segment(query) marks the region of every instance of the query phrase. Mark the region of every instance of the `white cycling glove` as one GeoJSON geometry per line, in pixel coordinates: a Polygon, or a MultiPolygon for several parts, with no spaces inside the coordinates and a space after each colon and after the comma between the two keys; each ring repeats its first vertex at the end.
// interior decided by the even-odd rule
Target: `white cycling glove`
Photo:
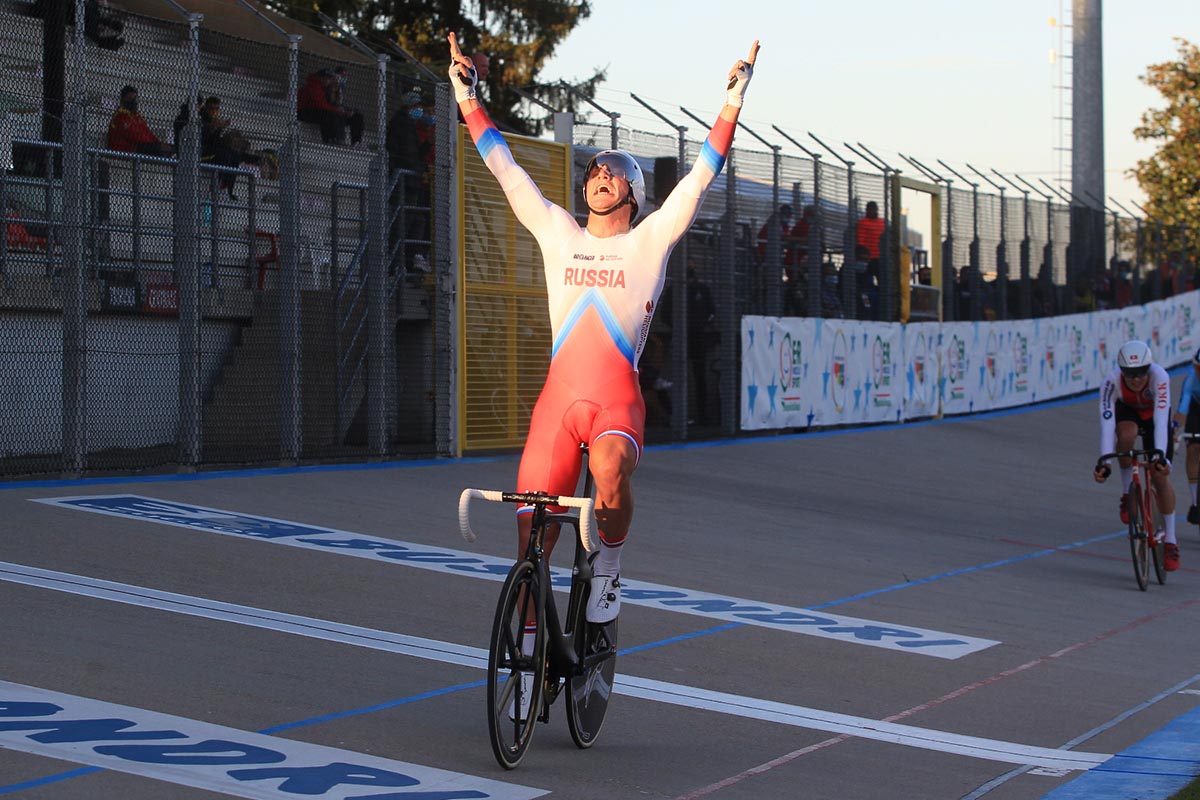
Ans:
{"type": "Polygon", "coordinates": [[[476,98],[477,74],[475,67],[471,66],[465,75],[461,64],[456,61],[452,60],[449,69],[450,82],[454,90],[456,102],[459,103],[476,98]]]}
{"type": "Polygon", "coordinates": [[[726,104],[733,107],[741,108],[748,85],[753,73],[753,64],[742,61],[730,74],[727,90],[726,104]]]}

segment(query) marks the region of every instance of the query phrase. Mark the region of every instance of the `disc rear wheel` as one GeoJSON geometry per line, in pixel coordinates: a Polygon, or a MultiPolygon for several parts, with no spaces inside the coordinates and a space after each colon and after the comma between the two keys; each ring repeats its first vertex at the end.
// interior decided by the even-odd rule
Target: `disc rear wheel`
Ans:
{"type": "Polygon", "coordinates": [[[587,623],[584,611],[585,603],[581,603],[573,627],[574,650],[583,667],[579,674],[569,677],[565,688],[568,724],[573,741],[581,749],[590,748],[595,742],[603,725],[614,682],[617,641],[617,620],[602,624],[587,623]]]}

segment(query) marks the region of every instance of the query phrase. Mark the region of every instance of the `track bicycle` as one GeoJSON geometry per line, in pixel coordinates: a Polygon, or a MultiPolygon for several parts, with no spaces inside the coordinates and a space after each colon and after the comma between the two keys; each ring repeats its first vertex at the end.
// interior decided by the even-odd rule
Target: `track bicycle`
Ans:
{"type": "Polygon", "coordinates": [[[1150,478],[1149,471],[1152,465],[1163,461],[1164,455],[1160,449],[1144,450],[1133,450],[1105,454],[1098,459],[1096,469],[1107,475],[1112,473],[1107,463],[1111,458],[1130,458],[1133,471],[1128,496],[1128,531],[1135,576],[1139,589],[1146,592],[1149,581],[1149,568],[1152,560],[1157,581],[1160,585],[1165,584],[1164,539],[1161,533],[1161,514],[1158,508],[1158,495],[1150,478]]]}
{"type": "Polygon", "coordinates": [[[593,571],[589,554],[596,551],[592,519],[592,479],[586,463],[587,446],[580,446],[584,454],[582,497],[554,496],[541,492],[521,493],[474,489],[463,490],[459,505],[460,530],[467,541],[476,540],[469,523],[469,503],[473,499],[532,505],[532,529],[526,552],[509,571],[498,600],[489,643],[487,686],[488,725],[493,753],[502,767],[513,770],[521,761],[529,748],[536,722],[548,723],[550,706],[565,688],[568,729],[575,744],[583,750],[594,745],[604,721],[615,675],[617,620],[604,624],[588,623],[585,615],[593,571]],[[560,620],[545,551],[547,529],[555,524],[568,526],[575,531],[575,553],[565,617],[560,620]],[[536,621],[533,647],[526,647],[524,632],[527,621],[536,621]],[[550,505],[578,509],[579,514],[550,512],[550,505]]]}

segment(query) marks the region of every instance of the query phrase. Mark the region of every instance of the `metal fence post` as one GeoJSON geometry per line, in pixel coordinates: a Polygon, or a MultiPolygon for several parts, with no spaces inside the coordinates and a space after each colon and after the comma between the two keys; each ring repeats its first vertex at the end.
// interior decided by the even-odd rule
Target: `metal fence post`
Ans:
{"type": "Polygon", "coordinates": [[[300,239],[300,205],[299,124],[294,111],[297,107],[300,35],[288,35],[288,85],[287,106],[290,111],[287,138],[283,145],[280,160],[280,229],[279,243],[280,255],[279,312],[281,372],[280,418],[281,460],[292,464],[300,458],[302,450],[302,397],[301,380],[302,358],[299,261],[300,239]]]}
{"type": "Polygon", "coordinates": [[[432,200],[432,251],[435,275],[435,359],[434,380],[436,396],[435,403],[435,438],[437,454],[449,457],[460,452],[458,423],[459,401],[458,360],[460,356],[459,321],[460,265],[457,245],[460,234],[458,227],[460,194],[456,191],[458,168],[457,145],[459,129],[457,104],[452,101],[449,83],[441,82],[435,86],[435,110],[437,117],[432,200]]]}
{"type": "Polygon", "coordinates": [[[178,390],[179,416],[178,453],[181,469],[193,468],[200,463],[202,456],[202,440],[201,329],[198,204],[200,148],[200,121],[191,100],[199,91],[199,30],[200,14],[189,15],[189,50],[191,77],[187,103],[192,110],[177,142],[177,164],[174,172],[173,195],[173,259],[178,296],[179,385],[178,390]]]}
{"type": "Polygon", "coordinates": [[[945,321],[957,321],[959,317],[957,305],[956,277],[957,271],[954,265],[954,201],[953,182],[947,178],[945,182],[946,192],[946,232],[942,244],[943,298],[943,317],[945,321]]]}
{"type": "Polygon", "coordinates": [[[88,279],[84,260],[85,178],[85,122],[83,104],[77,100],[68,103],[64,111],[62,153],[63,226],[62,273],[63,299],[63,365],[62,388],[63,418],[63,451],[64,469],[68,474],[79,475],[86,468],[87,452],[87,399],[86,384],[88,337],[87,315],[88,279]]]}
{"type": "Polygon", "coordinates": [[[392,324],[390,282],[388,278],[388,251],[387,154],[385,149],[387,117],[386,82],[387,56],[380,54],[377,58],[378,80],[377,108],[378,132],[377,150],[370,169],[366,215],[368,250],[368,322],[369,352],[368,375],[368,443],[371,454],[381,458],[388,452],[391,424],[389,409],[394,392],[396,366],[390,345],[392,324]]]}
{"type": "MultiPolygon", "coordinates": [[[[721,328],[720,355],[721,369],[719,391],[721,428],[727,434],[732,435],[737,432],[740,413],[739,372],[741,335],[738,311],[735,303],[728,301],[720,305],[721,328]]],[[[725,198],[725,211],[720,248],[720,259],[722,267],[720,271],[720,297],[734,298],[736,265],[735,243],[737,232],[736,173],[735,150],[731,147],[725,166],[726,191],[725,198]]]]}

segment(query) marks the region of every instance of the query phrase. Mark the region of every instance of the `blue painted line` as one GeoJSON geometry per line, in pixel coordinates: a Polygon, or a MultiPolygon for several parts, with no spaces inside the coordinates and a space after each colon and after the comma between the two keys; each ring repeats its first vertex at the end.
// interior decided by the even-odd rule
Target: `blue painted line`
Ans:
{"type": "Polygon", "coordinates": [[[633,647],[618,650],[618,655],[629,655],[704,636],[742,627],[747,624],[739,622],[731,622],[707,629],[693,632],[633,647]]]}
{"type": "Polygon", "coordinates": [[[7,794],[38,787],[95,773],[105,771],[100,767],[86,767],[46,777],[8,786],[0,787],[0,794],[7,794]]]}
{"type": "Polygon", "coordinates": [[[1187,785],[1200,774],[1200,708],[1193,708],[1108,761],[1045,795],[1042,800],[1122,800],[1133,797],[1143,800],[1166,800],[1187,785]]]}
{"type": "Polygon", "coordinates": [[[1023,561],[1077,548],[1126,535],[1125,531],[1117,532],[1079,541],[1072,543],[981,565],[961,568],[915,580],[870,591],[816,605],[808,606],[808,610],[818,610],[883,594],[898,590],[920,585],[947,578],[1018,563],[1023,561]]]}
{"type": "Polygon", "coordinates": [[[258,731],[258,733],[272,735],[281,732],[389,709],[466,690],[486,686],[486,680],[482,680],[438,689],[370,706],[338,712],[289,723],[285,723],[258,731]]]}
{"type": "MultiPolygon", "coordinates": [[[[902,584],[896,585],[809,607],[815,610],[963,574],[999,567],[1068,550],[1123,535],[1122,531],[987,564],[955,570],[902,584]]],[[[355,716],[367,714],[487,685],[485,680],[456,685],[366,707],[344,711],[275,726],[257,732],[268,735],[355,716]]],[[[737,622],[723,624],[704,630],[692,632],[637,646],[619,650],[619,654],[624,656],[746,626],[737,622]]],[[[94,766],[27,782],[0,787],[0,795],[86,775],[102,770],[94,766]]]]}
{"type": "MultiPolygon", "coordinates": [[[[414,468],[518,460],[519,453],[508,455],[339,464],[292,467],[276,467],[158,475],[17,481],[0,481],[0,491],[11,489],[76,487],[121,484],[187,482],[229,478],[414,468]]],[[[917,421],[825,429],[803,433],[758,436],[649,446],[646,451],[667,451],[732,446],[758,443],[818,438],[897,429],[906,429],[991,419],[1076,404],[1094,399],[1097,389],[1091,389],[1079,395],[999,410],[917,421]]],[[[1168,370],[1168,374],[1175,375],[1190,367],[1190,363],[1168,370]]]]}
{"type": "MultiPolygon", "coordinates": [[[[273,735],[281,732],[389,709],[408,704],[486,685],[486,680],[452,686],[357,709],[353,709],[275,726],[259,730],[260,734],[273,735]]],[[[30,781],[0,787],[0,795],[16,792],[91,774],[106,771],[99,767],[85,767],[30,781]]]]}

